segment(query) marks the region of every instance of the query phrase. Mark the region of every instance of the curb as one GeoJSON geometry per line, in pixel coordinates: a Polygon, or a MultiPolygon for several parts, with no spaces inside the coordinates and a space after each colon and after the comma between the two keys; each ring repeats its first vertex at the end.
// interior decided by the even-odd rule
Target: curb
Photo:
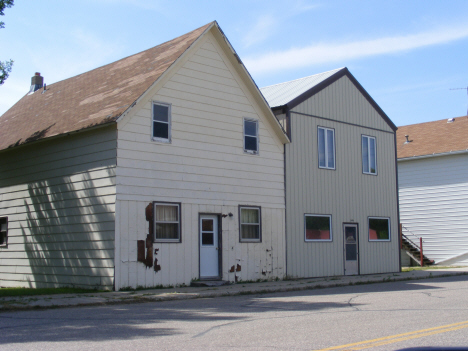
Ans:
{"type": "Polygon", "coordinates": [[[468,272],[462,272],[442,273],[433,275],[402,277],[395,276],[381,277],[378,279],[361,280],[345,282],[339,282],[329,283],[327,280],[324,285],[322,282],[314,282],[297,285],[278,287],[278,286],[259,288],[258,286],[251,289],[237,290],[203,291],[196,293],[171,292],[149,296],[136,295],[134,296],[125,296],[122,298],[111,298],[104,301],[86,302],[74,304],[60,304],[43,306],[39,305],[17,305],[12,300],[12,304],[0,302],[0,313],[4,312],[37,310],[98,306],[104,306],[122,304],[130,304],[154,302],[158,302],[196,299],[246,295],[256,295],[286,292],[310,290],[332,288],[348,286],[363,285],[392,282],[429,279],[468,275],[468,272]]]}

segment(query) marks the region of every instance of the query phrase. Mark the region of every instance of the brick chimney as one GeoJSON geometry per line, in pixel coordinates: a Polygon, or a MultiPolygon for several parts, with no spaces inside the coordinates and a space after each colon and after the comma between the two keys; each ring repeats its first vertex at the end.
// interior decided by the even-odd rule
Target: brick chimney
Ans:
{"type": "Polygon", "coordinates": [[[30,94],[34,93],[37,90],[43,87],[43,83],[44,79],[43,78],[40,74],[39,72],[36,72],[34,76],[31,79],[31,85],[29,93],[30,94]]]}

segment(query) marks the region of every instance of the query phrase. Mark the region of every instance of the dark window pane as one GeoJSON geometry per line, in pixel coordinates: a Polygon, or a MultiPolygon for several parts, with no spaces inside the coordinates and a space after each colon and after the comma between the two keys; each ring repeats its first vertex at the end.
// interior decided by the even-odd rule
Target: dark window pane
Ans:
{"type": "Polygon", "coordinates": [[[376,163],[375,144],[375,139],[371,138],[369,138],[370,143],[369,148],[369,152],[370,168],[370,172],[374,174],[376,173],[376,163]]]}
{"type": "Polygon", "coordinates": [[[327,167],[332,168],[334,168],[334,134],[332,130],[327,130],[327,144],[328,162],[327,167]]]}
{"type": "Polygon", "coordinates": [[[157,138],[168,139],[169,137],[169,125],[165,123],[157,122],[153,122],[153,137],[157,138]]]}
{"type": "Polygon", "coordinates": [[[390,239],[389,234],[389,228],[388,219],[370,218],[369,219],[369,239],[372,240],[388,240],[390,239]]]}
{"type": "Polygon", "coordinates": [[[357,245],[355,244],[346,244],[346,260],[349,261],[355,261],[357,258],[357,245]]]}
{"type": "Polygon", "coordinates": [[[154,121],[169,122],[169,107],[167,106],[158,105],[154,104],[153,107],[153,119],[154,121]]]}
{"type": "Polygon", "coordinates": [[[178,223],[156,223],[156,239],[179,239],[178,230],[178,223]]]}
{"type": "Polygon", "coordinates": [[[213,231],[213,220],[211,219],[202,219],[202,231],[213,231]]]}
{"type": "Polygon", "coordinates": [[[325,130],[320,128],[318,130],[318,142],[319,162],[319,166],[322,167],[326,167],[325,150],[325,130]]]}
{"type": "Polygon", "coordinates": [[[206,246],[210,246],[214,245],[214,233],[202,233],[202,245],[206,246]]]}
{"type": "Polygon", "coordinates": [[[363,172],[365,173],[369,173],[369,162],[368,143],[368,138],[366,137],[362,137],[362,158],[363,172]]]}
{"type": "Polygon", "coordinates": [[[246,135],[253,136],[257,136],[257,122],[249,121],[244,121],[244,134],[246,135]]]}
{"type": "Polygon", "coordinates": [[[254,137],[245,136],[245,150],[255,151],[256,153],[257,149],[257,139],[258,138],[254,137]]]}
{"type": "Polygon", "coordinates": [[[330,217],[312,216],[305,216],[306,224],[306,240],[331,240],[330,222],[330,217]]]}
{"type": "Polygon", "coordinates": [[[259,225],[250,225],[242,224],[241,233],[241,238],[244,239],[260,239],[259,225]]]}
{"type": "Polygon", "coordinates": [[[347,243],[356,243],[356,228],[354,227],[345,227],[345,239],[347,243]]]}

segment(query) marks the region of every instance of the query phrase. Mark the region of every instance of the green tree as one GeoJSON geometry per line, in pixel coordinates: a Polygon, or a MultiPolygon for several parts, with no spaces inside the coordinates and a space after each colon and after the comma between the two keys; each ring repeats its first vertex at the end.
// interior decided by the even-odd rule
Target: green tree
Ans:
{"type": "MultiPolygon", "coordinates": [[[[5,61],[0,61],[0,84],[1,86],[8,77],[11,71],[12,67],[14,61],[10,59],[11,60],[5,61]]],[[[4,9],[7,8],[11,8],[14,4],[14,0],[0,0],[0,16],[4,16],[4,9]]],[[[4,26],[4,22],[0,20],[0,29],[5,27],[4,26]]]]}

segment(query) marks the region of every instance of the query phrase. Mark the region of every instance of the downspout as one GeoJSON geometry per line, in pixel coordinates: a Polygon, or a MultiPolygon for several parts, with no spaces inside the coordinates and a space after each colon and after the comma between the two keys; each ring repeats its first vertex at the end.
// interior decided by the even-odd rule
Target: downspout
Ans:
{"type": "MultiPolygon", "coordinates": [[[[396,188],[397,210],[397,214],[398,232],[399,232],[400,225],[400,221],[399,200],[399,191],[398,170],[398,164],[397,151],[396,130],[394,133],[394,147],[395,161],[396,183],[396,188]]],[[[402,239],[400,233],[398,233],[398,237],[399,261],[399,271],[400,273],[402,269],[401,262],[401,255],[402,239]]]]}

